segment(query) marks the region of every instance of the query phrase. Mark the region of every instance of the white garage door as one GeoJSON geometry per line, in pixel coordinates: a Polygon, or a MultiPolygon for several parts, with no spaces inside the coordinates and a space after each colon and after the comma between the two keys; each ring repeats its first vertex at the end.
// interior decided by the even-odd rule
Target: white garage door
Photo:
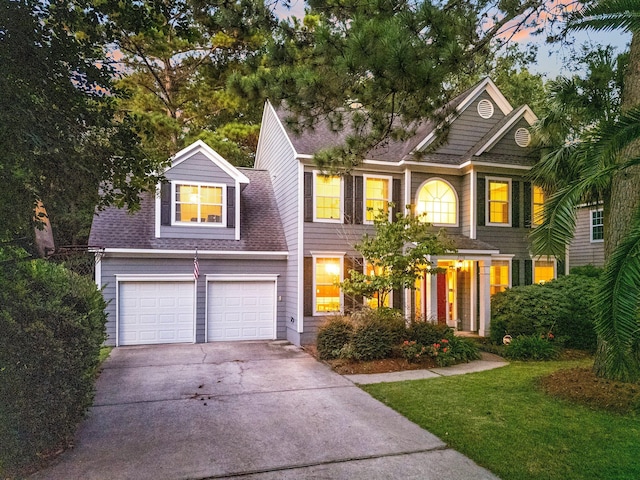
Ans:
{"type": "Polygon", "coordinates": [[[275,339],[275,281],[213,281],[208,284],[207,307],[207,341],[215,341],[275,339]]]}
{"type": "Polygon", "coordinates": [[[148,282],[122,282],[118,285],[120,289],[119,302],[119,345],[131,345],[194,342],[194,287],[193,282],[148,282]]]}

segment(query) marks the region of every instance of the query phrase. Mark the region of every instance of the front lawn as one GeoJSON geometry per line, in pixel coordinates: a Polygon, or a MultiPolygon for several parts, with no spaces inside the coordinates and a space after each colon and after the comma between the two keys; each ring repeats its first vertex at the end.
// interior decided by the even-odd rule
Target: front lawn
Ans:
{"type": "Polygon", "coordinates": [[[630,414],[621,414],[590,408],[554,398],[543,392],[539,386],[541,378],[562,368],[589,366],[589,360],[537,363],[525,363],[517,362],[502,368],[480,373],[424,380],[368,385],[360,387],[373,396],[439,437],[452,448],[466,455],[504,480],[535,479],[640,479],[640,411],[635,405],[630,414]]]}

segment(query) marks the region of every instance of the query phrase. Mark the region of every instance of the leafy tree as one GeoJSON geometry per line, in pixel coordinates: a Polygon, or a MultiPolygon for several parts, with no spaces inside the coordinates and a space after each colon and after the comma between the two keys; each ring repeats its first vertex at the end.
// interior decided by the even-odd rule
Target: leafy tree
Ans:
{"type": "Polygon", "coordinates": [[[154,0],[142,2],[134,0],[107,0],[99,4],[106,25],[116,36],[114,56],[123,72],[118,85],[129,92],[129,97],[121,100],[120,107],[137,115],[145,125],[144,145],[161,157],[168,157],[196,139],[202,139],[236,165],[251,165],[255,151],[262,104],[251,104],[242,97],[227,91],[226,83],[230,73],[235,71],[248,72],[259,59],[262,49],[275,24],[273,13],[262,0],[242,0],[231,2],[199,0],[154,0]]]}
{"type": "Polygon", "coordinates": [[[140,191],[156,183],[153,173],[157,164],[143,155],[138,146],[135,125],[128,116],[116,115],[115,100],[118,93],[112,83],[112,71],[106,63],[102,46],[107,39],[91,2],[87,0],[63,2],[40,2],[32,0],[4,1],[0,9],[0,63],[3,69],[0,82],[0,242],[22,240],[27,244],[34,224],[34,207],[40,199],[48,209],[54,229],[58,224],[57,213],[64,210],[64,206],[90,205],[114,203],[133,207],[138,204],[140,191]],[[102,199],[97,198],[99,185],[104,190],[102,199]]]}
{"type": "Polygon", "coordinates": [[[439,255],[455,251],[452,242],[448,240],[444,231],[434,232],[433,228],[419,216],[398,214],[392,222],[386,213],[381,212],[374,217],[375,234],[371,236],[367,234],[354,246],[374,271],[369,275],[357,270],[351,270],[348,278],[340,284],[346,294],[370,298],[377,297],[379,307],[383,306],[390,291],[413,288],[417,279],[426,273],[436,274],[439,270],[430,260],[430,256],[439,255]]]}
{"type": "MultiPolygon", "coordinates": [[[[570,27],[579,29],[592,28],[603,30],[623,28],[633,33],[629,54],[629,64],[625,71],[620,117],[606,121],[581,136],[580,141],[565,150],[567,162],[573,169],[571,180],[553,195],[545,208],[545,221],[534,233],[533,242],[536,250],[549,252],[562,256],[575,228],[575,207],[597,194],[603,199],[605,212],[605,258],[607,263],[597,301],[598,315],[595,327],[600,340],[595,368],[600,376],[628,381],[640,381],[640,333],[638,313],[640,302],[640,168],[640,4],[630,0],[598,0],[580,12],[570,27]]],[[[554,164],[562,165],[558,158],[549,157],[545,167],[550,171],[554,164]]]]}

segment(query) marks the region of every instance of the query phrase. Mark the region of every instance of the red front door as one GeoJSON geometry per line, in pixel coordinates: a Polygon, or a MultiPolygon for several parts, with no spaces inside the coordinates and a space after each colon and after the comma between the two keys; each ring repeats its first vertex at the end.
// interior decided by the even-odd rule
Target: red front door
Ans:
{"type": "Polygon", "coordinates": [[[447,300],[447,282],[446,273],[437,273],[437,316],[438,324],[446,324],[447,300]]]}

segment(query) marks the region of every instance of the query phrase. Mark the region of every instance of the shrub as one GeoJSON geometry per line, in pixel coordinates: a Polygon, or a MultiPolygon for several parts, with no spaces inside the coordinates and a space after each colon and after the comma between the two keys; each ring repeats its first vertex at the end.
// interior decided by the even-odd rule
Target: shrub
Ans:
{"type": "Polygon", "coordinates": [[[453,330],[445,325],[441,325],[423,321],[413,321],[407,330],[407,339],[411,341],[415,341],[420,344],[425,345],[431,345],[438,342],[443,338],[447,338],[453,335],[453,330]]]}
{"type": "Polygon", "coordinates": [[[480,359],[480,355],[479,348],[476,342],[470,339],[452,335],[449,339],[450,353],[454,360],[454,363],[470,362],[471,361],[480,359]]]}
{"type": "Polygon", "coordinates": [[[514,360],[551,360],[558,356],[558,349],[554,343],[548,339],[537,335],[530,336],[519,336],[513,339],[510,344],[505,347],[505,357],[514,360]]]}
{"type": "Polygon", "coordinates": [[[405,340],[399,347],[399,351],[402,357],[403,357],[409,362],[419,362],[422,357],[426,354],[428,354],[428,350],[425,346],[414,341],[405,340]]]}
{"type": "Polygon", "coordinates": [[[355,326],[351,342],[355,352],[355,358],[364,361],[384,358],[389,356],[393,347],[398,341],[397,325],[381,316],[375,314],[356,320],[355,326]]]}
{"type": "Polygon", "coordinates": [[[568,275],[544,284],[516,287],[497,294],[492,297],[491,340],[497,344],[501,344],[504,335],[518,336],[545,335],[551,332],[568,347],[594,351],[596,346],[596,336],[593,326],[595,315],[593,305],[598,285],[598,279],[587,275],[568,275]]]}
{"type": "Polygon", "coordinates": [[[1,402],[0,423],[0,476],[31,463],[38,457],[66,445],[93,399],[95,377],[101,345],[104,341],[106,316],[104,300],[92,281],[74,274],[63,267],[42,260],[28,261],[11,258],[0,250],[0,305],[0,396],[1,402]]]}
{"type": "Polygon", "coordinates": [[[318,353],[321,359],[330,359],[339,358],[341,350],[350,342],[354,330],[353,325],[346,317],[336,316],[330,318],[319,328],[317,336],[317,347],[318,353]]]}

